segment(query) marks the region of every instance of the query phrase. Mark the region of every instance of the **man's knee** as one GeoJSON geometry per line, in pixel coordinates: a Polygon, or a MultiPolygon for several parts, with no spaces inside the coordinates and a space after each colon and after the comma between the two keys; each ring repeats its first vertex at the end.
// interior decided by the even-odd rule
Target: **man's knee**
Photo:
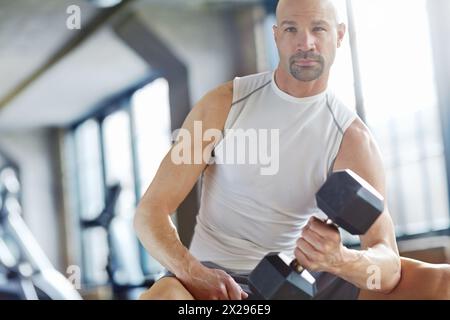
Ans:
{"type": "Polygon", "coordinates": [[[398,285],[392,292],[386,295],[365,290],[361,290],[360,299],[368,300],[377,299],[404,300],[431,299],[429,300],[443,299],[447,300],[450,299],[450,265],[444,264],[432,264],[402,257],[402,276],[398,285]]]}
{"type": "Polygon", "coordinates": [[[401,258],[402,264],[402,276],[399,284],[392,293],[395,298],[402,299],[450,299],[448,288],[449,286],[448,280],[449,274],[449,266],[444,264],[433,264],[407,258],[401,258]]]}
{"type": "Polygon", "coordinates": [[[156,282],[146,291],[140,295],[139,299],[142,300],[193,300],[194,298],[178,279],[174,277],[164,277],[156,282]]]}

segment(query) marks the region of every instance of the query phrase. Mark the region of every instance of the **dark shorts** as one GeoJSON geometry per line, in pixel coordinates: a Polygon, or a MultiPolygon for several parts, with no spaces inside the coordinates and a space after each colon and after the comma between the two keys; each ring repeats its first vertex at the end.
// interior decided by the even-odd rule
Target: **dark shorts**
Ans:
{"type": "MultiPolygon", "coordinates": [[[[314,300],[357,300],[360,290],[352,284],[332,274],[326,273],[310,272],[316,279],[318,287],[318,293],[314,298],[314,300]]],[[[228,273],[241,287],[249,296],[247,300],[262,300],[257,294],[253,293],[249,286],[248,279],[249,273],[239,273],[231,271],[221,266],[209,261],[205,261],[201,263],[208,268],[223,270],[228,273]]],[[[175,275],[169,271],[162,277],[175,277],[175,275]]]]}

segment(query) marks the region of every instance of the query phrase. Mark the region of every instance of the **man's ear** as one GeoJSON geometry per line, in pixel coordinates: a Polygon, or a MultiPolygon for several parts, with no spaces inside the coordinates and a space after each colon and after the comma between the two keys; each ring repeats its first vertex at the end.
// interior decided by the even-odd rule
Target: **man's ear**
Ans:
{"type": "Polygon", "coordinates": [[[337,30],[337,47],[340,48],[346,32],[346,25],[343,23],[342,23],[338,25],[337,30]]]}
{"type": "Polygon", "coordinates": [[[272,28],[275,41],[277,41],[277,35],[278,27],[277,25],[273,25],[273,26],[272,28]]]}

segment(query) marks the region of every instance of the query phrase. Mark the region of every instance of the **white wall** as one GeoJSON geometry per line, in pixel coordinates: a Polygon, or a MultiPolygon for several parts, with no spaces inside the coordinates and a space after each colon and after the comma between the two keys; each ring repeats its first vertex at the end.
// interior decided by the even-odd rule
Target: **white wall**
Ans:
{"type": "Polygon", "coordinates": [[[228,19],[228,15],[217,11],[207,11],[195,8],[174,10],[170,8],[144,4],[138,7],[139,18],[154,32],[161,38],[180,60],[186,64],[189,74],[189,84],[192,103],[197,102],[204,94],[222,83],[232,80],[235,73],[235,54],[237,43],[233,37],[232,26],[228,19]]]}

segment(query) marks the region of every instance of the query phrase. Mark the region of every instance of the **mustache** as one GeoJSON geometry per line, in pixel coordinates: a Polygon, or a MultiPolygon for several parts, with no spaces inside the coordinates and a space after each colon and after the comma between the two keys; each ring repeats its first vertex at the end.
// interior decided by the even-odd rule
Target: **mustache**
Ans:
{"type": "Polygon", "coordinates": [[[308,60],[319,61],[317,62],[323,61],[323,57],[319,54],[310,51],[306,52],[303,52],[301,51],[292,56],[290,59],[291,62],[304,59],[304,60],[308,60]]]}

